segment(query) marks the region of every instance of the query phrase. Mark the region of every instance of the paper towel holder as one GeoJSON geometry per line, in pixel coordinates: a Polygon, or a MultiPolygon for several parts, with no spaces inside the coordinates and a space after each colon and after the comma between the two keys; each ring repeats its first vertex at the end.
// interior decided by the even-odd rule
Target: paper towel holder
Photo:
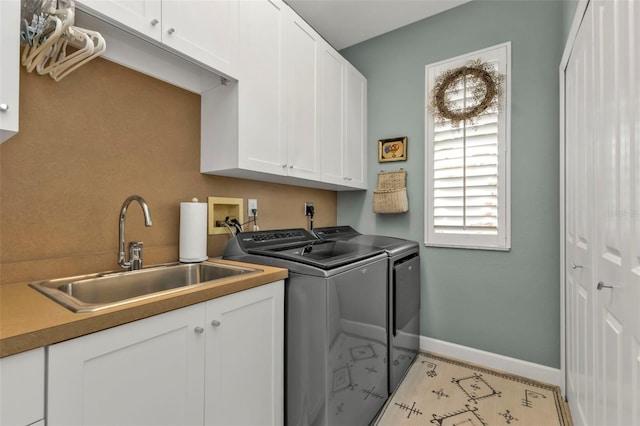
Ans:
{"type": "Polygon", "coordinates": [[[210,196],[208,199],[208,235],[223,234],[228,234],[229,232],[228,228],[225,225],[217,226],[218,223],[223,223],[226,217],[232,218],[236,218],[240,223],[244,223],[243,204],[243,198],[238,198],[220,197],[210,196]]]}

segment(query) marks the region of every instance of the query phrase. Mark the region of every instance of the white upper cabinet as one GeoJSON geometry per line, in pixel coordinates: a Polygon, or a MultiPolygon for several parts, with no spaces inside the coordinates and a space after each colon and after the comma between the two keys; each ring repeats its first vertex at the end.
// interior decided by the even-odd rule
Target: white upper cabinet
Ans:
{"type": "Polygon", "coordinates": [[[321,38],[306,22],[291,10],[287,8],[286,32],[284,40],[284,53],[285,111],[285,122],[287,146],[287,160],[288,174],[294,177],[319,180],[320,176],[320,162],[318,132],[318,55],[321,38]]]}
{"type": "Polygon", "coordinates": [[[287,177],[319,179],[319,165],[316,117],[317,103],[316,69],[317,35],[281,1],[264,0],[239,3],[239,82],[218,87],[202,95],[202,131],[201,172],[247,178],[268,180],[285,183],[287,177]]]}
{"type": "Polygon", "coordinates": [[[338,184],[345,183],[343,172],[345,160],[343,153],[345,137],[345,96],[346,60],[327,43],[322,43],[320,51],[319,90],[320,97],[319,108],[321,159],[321,179],[326,182],[338,184]]]}
{"type": "Polygon", "coordinates": [[[281,1],[271,0],[240,2],[239,10],[238,81],[202,93],[202,117],[201,172],[206,173],[335,190],[364,188],[363,157],[355,159],[356,165],[350,168],[342,162],[354,161],[354,150],[349,148],[345,138],[355,135],[362,152],[367,122],[351,123],[352,132],[347,132],[347,120],[366,115],[366,80],[354,84],[357,99],[347,104],[347,85],[346,61],[334,50],[302,19],[281,1]],[[353,105],[361,110],[347,117],[347,105],[353,105]],[[323,57],[330,51],[334,64],[323,57]],[[325,148],[325,143],[336,149],[325,148]],[[357,171],[351,176],[351,168],[357,171]]]}
{"type": "Polygon", "coordinates": [[[321,49],[321,55],[319,76],[320,88],[320,138],[322,171],[321,176],[322,181],[350,187],[354,189],[366,189],[366,141],[367,83],[365,78],[327,43],[321,49]]]}
{"type": "Polygon", "coordinates": [[[218,71],[231,75],[235,74],[233,67],[234,57],[237,50],[238,0],[163,0],[162,7],[163,16],[162,27],[162,42],[178,51],[207,65],[218,71]]]}
{"type": "Polygon", "coordinates": [[[343,176],[350,186],[366,188],[367,182],[366,177],[367,173],[366,166],[367,113],[367,80],[357,69],[347,62],[346,75],[346,120],[345,124],[346,134],[344,154],[345,156],[345,162],[343,176]]]}
{"type": "Polygon", "coordinates": [[[19,118],[19,62],[20,58],[19,45],[20,17],[20,0],[1,0],[0,5],[0,50],[2,54],[0,65],[0,144],[18,132],[19,118]]]}
{"type": "Polygon", "coordinates": [[[210,93],[203,94],[202,126],[215,122],[215,127],[202,138],[210,138],[203,147],[202,158],[203,167],[207,164],[212,168],[204,167],[203,172],[238,167],[242,169],[278,175],[287,175],[286,141],[284,132],[283,71],[283,60],[284,14],[285,4],[280,1],[242,1],[239,8],[239,35],[238,56],[240,67],[239,76],[240,82],[219,88],[210,93]],[[209,101],[215,102],[221,110],[214,115],[207,114],[205,103],[209,101]],[[220,130],[228,129],[234,134],[222,139],[218,138],[220,130]],[[238,105],[232,107],[227,100],[231,100],[238,105]],[[227,158],[233,152],[235,158],[227,158]],[[232,98],[226,98],[227,92],[232,98]],[[235,115],[227,118],[227,114],[235,115]],[[219,151],[228,150],[223,154],[219,151]]]}
{"type": "Polygon", "coordinates": [[[235,71],[234,66],[235,53],[237,49],[237,30],[238,0],[81,0],[80,4],[82,9],[108,20],[123,28],[137,32],[169,47],[182,55],[199,62],[221,73],[232,75],[235,71]]]}
{"type": "Polygon", "coordinates": [[[162,5],[161,0],[79,0],[79,3],[85,10],[89,10],[130,29],[152,38],[158,41],[162,41],[162,5]]]}

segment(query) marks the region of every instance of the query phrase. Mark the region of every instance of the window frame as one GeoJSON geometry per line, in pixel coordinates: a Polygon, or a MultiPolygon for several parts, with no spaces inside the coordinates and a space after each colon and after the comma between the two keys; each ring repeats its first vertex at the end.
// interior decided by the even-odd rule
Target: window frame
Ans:
{"type": "Polygon", "coordinates": [[[511,42],[505,42],[500,44],[445,60],[430,64],[425,66],[425,213],[424,217],[425,223],[424,246],[509,251],[511,247],[510,199],[510,168],[511,90],[511,42]],[[487,235],[467,233],[448,233],[436,232],[434,222],[434,151],[435,145],[434,136],[435,124],[433,115],[429,112],[429,104],[430,96],[435,79],[441,72],[462,66],[475,59],[480,59],[484,61],[497,59],[500,68],[499,72],[505,75],[504,86],[504,98],[501,103],[502,107],[498,114],[498,163],[497,176],[498,180],[497,227],[497,235],[487,235]]]}

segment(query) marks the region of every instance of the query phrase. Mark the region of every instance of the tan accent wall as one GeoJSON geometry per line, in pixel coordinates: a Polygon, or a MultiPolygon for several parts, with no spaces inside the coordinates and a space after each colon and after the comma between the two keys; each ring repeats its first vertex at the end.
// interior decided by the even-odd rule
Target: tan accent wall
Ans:
{"type": "MultiPolygon", "coordinates": [[[[336,192],[206,175],[199,173],[200,131],[200,96],[102,59],[96,59],[57,83],[49,77],[27,73],[22,67],[20,86],[20,132],[0,146],[0,284],[26,281],[117,269],[118,221],[121,204],[130,194],[138,194],[146,200],[151,211],[154,226],[145,229],[140,206],[132,204],[127,214],[126,239],[144,241],[144,260],[146,265],[174,261],[178,259],[179,203],[196,197],[203,201],[209,196],[236,197],[245,199],[258,198],[258,225],[263,229],[307,227],[307,220],[302,213],[304,201],[313,201],[316,209],[315,226],[330,226],[336,223],[336,192]]],[[[221,255],[229,236],[221,235],[208,238],[208,253],[211,258],[221,255]]]]}

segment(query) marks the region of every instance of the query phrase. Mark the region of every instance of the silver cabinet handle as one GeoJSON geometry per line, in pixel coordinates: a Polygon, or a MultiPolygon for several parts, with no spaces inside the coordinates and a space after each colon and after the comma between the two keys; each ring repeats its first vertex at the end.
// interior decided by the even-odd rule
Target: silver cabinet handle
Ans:
{"type": "Polygon", "coordinates": [[[204,328],[199,326],[198,326],[194,328],[195,333],[199,334],[203,334],[204,332],[204,328]]]}
{"type": "Polygon", "coordinates": [[[168,34],[171,35],[175,32],[175,29],[173,28],[169,28],[167,31],[168,34]]]}
{"type": "Polygon", "coordinates": [[[3,112],[8,110],[9,109],[9,105],[7,104],[2,103],[1,105],[0,103],[0,111],[2,111],[3,112]]]}
{"type": "Polygon", "coordinates": [[[293,165],[289,165],[289,169],[294,169],[295,166],[293,165]]]}
{"type": "Polygon", "coordinates": [[[212,320],[211,323],[212,326],[215,327],[219,327],[221,324],[221,322],[216,320],[212,320]]]}
{"type": "Polygon", "coordinates": [[[578,265],[573,262],[571,264],[571,268],[575,270],[576,269],[583,269],[583,266],[582,265],[578,265]]]}
{"type": "Polygon", "coordinates": [[[159,20],[158,19],[154,19],[149,23],[153,26],[157,25],[159,22],[159,20]]]}
{"type": "Polygon", "coordinates": [[[614,289],[615,288],[621,288],[621,286],[619,286],[605,285],[603,281],[599,281],[597,284],[597,290],[601,290],[604,288],[614,289]]]}

